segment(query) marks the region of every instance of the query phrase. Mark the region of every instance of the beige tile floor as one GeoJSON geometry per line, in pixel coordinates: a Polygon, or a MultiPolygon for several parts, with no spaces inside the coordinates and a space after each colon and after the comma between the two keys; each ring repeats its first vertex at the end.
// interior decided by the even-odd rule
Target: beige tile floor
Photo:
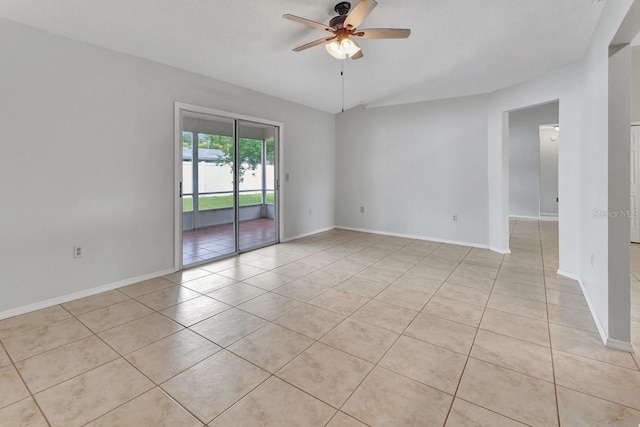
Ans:
{"type": "MultiPolygon", "coordinates": [[[[640,422],[640,357],[603,347],[577,282],[557,276],[557,224],[520,221],[511,223],[511,254],[504,256],[486,250],[340,230],[335,230],[17,317],[0,321],[0,426],[203,426],[496,426],[637,426],[640,422]]],[[[634,344],[640,347],[640,245],[632,245],[632,327],[634,344]]]]}

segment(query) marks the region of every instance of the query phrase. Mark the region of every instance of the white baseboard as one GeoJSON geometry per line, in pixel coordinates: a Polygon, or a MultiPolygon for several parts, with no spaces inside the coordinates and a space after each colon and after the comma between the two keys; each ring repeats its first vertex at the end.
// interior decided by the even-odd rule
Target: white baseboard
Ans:
{"type": "Polygon", "coordinates": [[[510,215],[509,218],[512,219],[519,219],[537,221],[558,221],[558,216],[554,214],[550,214],[540,213],[540,215],[538,216],[532,216],[514,215],[510,215]]]}
{"type": "Polygon", "coordinates": [[[608,338],[607,341],[606,346],[615,349],[631,353],[634,353],[634,348],[632,344],[628,342],[623,341],[611,338],[608,338]]]}
{"type": "Polygon", "coordinates": [[[584,284],[580,276],[558,269],[556,274],[575,280],[579,283],[582,293],[586,301],[597,328],[602,341],[605,346],[624,351],[633,352],[633,347],[630,342],[627,342],[615,339],[609,338],[608,334],[598,316],[596,313],[594,306],[587,292],[584,284]]]}
{"type": "Polygon", "coordinates": [[[329,227],[325,227],[311,231],[292,236],[286,237],[285,237],[280,241],[283,243],[287,242],[312,235],[331,230],[337,227],[333,226],[327,226],[329,227]]]}
{"type": "Polygon", "coordinates": [[[419,240],[433,241],[436,242],[484,249],[489,249],[489,246],[481,244],[469,242],[438,238],[434,237],[417,235],[409,234],[388,232],[376,230],[362,228],[341,226],[337,226],[334,228],[368,233],[374,234],[397,237],[407,238],[419,240]]]}
{"type": "Polygon", "coordinates": [[[76,292],[62,296],[49,299],[7,310],[0,312],[0,320],[38,310],[65,303],[74,300],[101,293],[132,284],[162,276],[175,272],[175,268],[164,270],[119,281],[89,289],[76,292]]]}
{"type": "Polygon", "coordinates": [[[512,219],[519,219],[532,220],[536,221],[539,220],[539,216],[533,216],[515,215],[509,215],[509,218],[512,219]]]}
{"type": "Polygon", "coordinates": [[[511,252],[512,251],[508,248],[499,248],[490,246],[489,249],[492,251],[502,254],[510,254],[511,252]]]}
{"type": "Polygon", "coordinates": [[[606,346],[608,338],[608,335],[602,323],[597,315],[593,304],[589,297],[584,284],[580,276],[558,269],[557,274],[568,278],[577,281],[580,286],[583,295],[588,305],[589,309],[602,340],[603,344],[606,346]]]}

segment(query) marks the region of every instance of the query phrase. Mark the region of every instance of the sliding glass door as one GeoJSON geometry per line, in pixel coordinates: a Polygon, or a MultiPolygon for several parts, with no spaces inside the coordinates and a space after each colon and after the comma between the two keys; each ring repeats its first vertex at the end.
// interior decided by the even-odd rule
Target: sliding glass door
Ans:
{"type": "Polygon", "coordinates": [[[238,180],[239,208],[238,235],[239,250],[244,251],[251,248],[264,246],[276,241],[276,213],[275,194],[276,172],[276,142],[277,126],[238,120],[238,180]]]}
{"type": "Polygon", "coordinates": [[[193,265],[272,244],[277,243],[277,161],[279,126],[197,112],[181,111],[182,140],[182,266],[193,265]]]}

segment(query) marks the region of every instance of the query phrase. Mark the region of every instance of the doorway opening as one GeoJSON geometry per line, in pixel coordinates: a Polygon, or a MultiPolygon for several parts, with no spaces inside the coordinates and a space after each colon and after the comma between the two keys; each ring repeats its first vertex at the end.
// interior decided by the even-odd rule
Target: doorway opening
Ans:
{"type": "Polygon", "coordinates": [[[177,151],[176,174],[178,193],[176,223],[176,265],[180,268],[199,264],[274,244],[279,242],[279,222],[278,195],[281,124],[200,107],[176,104],[177,151]]]}
{"type": "Polygon", "coordinates": [[[560,137],[560,126],[555,122],[554,124],[542,125],[539,128],[540,149],[539,160],[539,178],[540,182],[539,197],[539,216],[541,220],[558,220],[558,214],[559,195],[558,184],[558,172],[559,170],[558,157],[560,137]]]}
{"type": "Polygon", "coordinates": [[[559,101],[553,101],[548,103],[522,108],[508,113],[508,150],[509,190],[509,218],[515,218],[535,220],[557,220],[559,208],[558,161],[560,128],[559,123],[559,101]]]}

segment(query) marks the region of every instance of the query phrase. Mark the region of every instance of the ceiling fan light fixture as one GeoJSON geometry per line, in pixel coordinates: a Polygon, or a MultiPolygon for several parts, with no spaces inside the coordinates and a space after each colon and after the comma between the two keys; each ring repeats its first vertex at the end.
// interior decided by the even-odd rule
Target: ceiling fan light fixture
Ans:
{"type": "Polygon", "coordinates": [[[352,57],[361,50],[351,39],[347,37],[340,40],[334,40],[326,44],[325,48],[330,55],[337,59],[346,59],[352,57]]]}

